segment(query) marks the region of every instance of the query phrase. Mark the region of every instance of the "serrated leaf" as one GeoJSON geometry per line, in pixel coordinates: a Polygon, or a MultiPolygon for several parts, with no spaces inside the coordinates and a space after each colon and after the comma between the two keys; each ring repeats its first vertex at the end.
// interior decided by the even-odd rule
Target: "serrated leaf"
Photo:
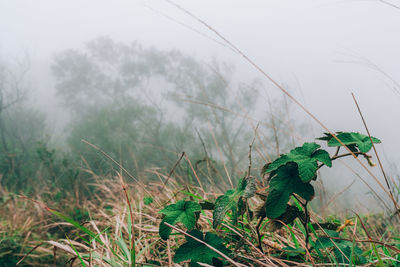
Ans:
{"type": "Polygon", "coordinates": [[[188,230],[194,229],[197,219],[196,212],[201,211],[201,207],[198,203],[191,201],[187,201],[181,200],[176,203],[168,206],[159,212],[166,215],[160,224],[159,229],[159,233],[162,239],[167,240],[172,230],[172,229],[164,224],[164,222],[174,225],[179,222],[183,224],[188,230]]]}
{"type": "Polygon", "coordinates": [[[246,184],[244,188],[243,197],[247,199],[253,197],[255,194],[257,189],[256,186],[255,179],[251,177],[251,178],[246,179],[242,179],[246,181],[246,184]]]}
{"type": "Polygon", "coordinates": [[[304,143],[302,147],[298,147],[292,150],[288,153],[281,156],[273,162],[268,165],[265,169],[267,174],[268,173],[276,171],[279,167],[284,165],[289,162],[293,162],[297,164],[299,173],[299,176],[303,182],[308,182],[313,179],[316,173],[318,166],[318,161],[324,163],[331,168],[332,164],[328,153],[324,150],[320,150],[320,145],[313,143],[304,143]]]}
{"type": "Polygon", "coordinates": [[[305,161],[298,163],[298,169],[300,180],[301,178],[303,182],[308,182],[314,178],[315,176],[316,178],[316,172],[318,168],[318,166],[317,161],[305,160],[305,161]]]}
{"type": "MultiPolygon", "coordinates": [[[[337,138],[341,140],[343,144],[349,147],[349,145],[356,145],[360,152],[367,153],[372,148],[372,144],[370,139],[369,136],[361,134],[357,132],[341,132],[336,135],[337,138]]],[[[339,141],[332,137],[331,138],[328,142],[328,146],[332,147],[341,146],[343,145],[339,142],[339,141]]],[[[373,143],[381,143],[381,141],[377,138],[371,136],[373,143]]]]}
{"type": "MultiPolygon", "coordinates": [[[[315,139],[319,140],[328,141],[332,139],[333,137],[330,133],[324,132],[324,136],[317,138],[315,139]]],[[[336,134],[339,134],[343,132],[341,132],[336,132],[336,134]]]]}
{"type": "Polygon", "coordinates": [[[175,223],[175,218],[173,217],[164,217],[159,226],[159,233],[160,237],[164,240],[167,240],[169,237],[172,231],[172,228],[171,228],[165,224],[165,222],[169,224],[174,225],[175,223]]]}
{"type": "Polygon", "coordinates": [[[326,166],[331,167],[332,167],[332,161],[328,152],[324,150],[317,150],[312,154],[312,158],[316,159],[321,162],[325,164],[326,166]]]}
{"type": "MultiPolygon", "coordinates": [[[[334,139],[332,135],[329,133],[324,133],[325,136],[318,138],[315,139],[320,140],[327,141],[327,143],[332,139],[334,139]]],[[[359,152],[358,148],[355,144],[351,144],[346,146],[354,153],[359,152]]],[[[336,135],[342,134],[344,132],[336,132],[336,135]]]]}
{"type": "MultiPolygon", "coordinates": [[[[190,266],[195,267],[200,266],[197,262],[212,265],[213,263],[213,258],[219,258],[220,255],[203,244],[190,237],[185,236],[186,242],[179,247],[176,252],[173,259],[174,263],[179,263],[183,261],[190,260],[190,266]]],[[[201,231],[197,230],[193,230],[187,233],[205,242],[219,251],[225,254],[225,255],[229,255],[230,251],[223,245],[223,240],[216,235],[212,233],[206,232],[205,237],[201,231]]]]}
{"type": "Polygon", "coordinates": [[[291,194],[294,193],[307,200],[311,200],[315,194],[314,189],[311,184],[302,182],[302,181],[299,177],[298,171],[295,164],[291,162],[279,167],[274,176],[271,180],[269,184],[269,192],[266,203],[266,214],[268,218],[275,219],[282,215],[286,210],[289,199],[291,194]]]}
{"type": "Polygon", "coordinates": [[[240,199],[243,198],[247,199],[253,197],[256,191],[255,179],[250,177],[246,178],[246,177],[240,180],[236,189],[234,190],[230,190],[226,191],[224,195],[218,197],[215,203],[215,206],[213,214],[213,227],[216,228],[220,225],[228,211],[232,211],[232,220],[235,225],[238,217],[241,212],[239,208],[240,199]]]}
{"type": "Polygon", "coordinates": [[[229,190],[223,195],[218,197],[215,203],[215,206],[213,214],[213,228],[217,228],[217,227],[223,220],[226,214],[229,210],[235,209],[235,206],[239,198],[239,196],[235,197],[235,191],[233,190],[229,190]]]}

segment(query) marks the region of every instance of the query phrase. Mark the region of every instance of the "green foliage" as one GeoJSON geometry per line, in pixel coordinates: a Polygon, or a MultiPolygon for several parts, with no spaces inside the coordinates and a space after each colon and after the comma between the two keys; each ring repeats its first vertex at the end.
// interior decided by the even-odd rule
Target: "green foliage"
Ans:
{"type": "MultiPolygon", "coordinates": [[[[228,171],[233,175],[240,169],[247,153],[248,141],[253,135],[253,129],[246,129],[246,118],[240,118],[235,114],[243,113],[243,107],[255,106],[258,98],[256,91],[260,84],[253,82],[250,86],[233,83],[229,80],[233,73],[229,66],[214,61],[207,67],[193,58],[185,56],[175,51],[167,52],[154,49],[145,49],[136,44],[130,46],[116,43],[107,38],[100,38],[88,44],[84,51],[67,50],[57,55],[53,66],[58,94],[76,118],[69,126],[67,134],[71,155],[65,155],[50,145],[46,133],[45,117],[36,110],[19,104],[21,100],[17,88],[4,88],[13,83],[3,78],[4,73],[0,70],[0,114],[0,189],[22,191],[26,194],[32,193],[38,188],[44,190],[58,204],[62,204],[67,191],[74,192],[77,204],[85,194],[80,193],[85,187],[79,181],[84,178],[113,174],[116,167],[99,155],[98,151],[82,144],[82,138],[98,146],[135,176],[143,178],[149,166],[170,169],[183,149],[194,158],[193,170],[176,164],[174,173],[191,179],[195,170],[202,181],[215,181],[222,177],[220,171],[222,165],[213,159],[214,143],[218,143],[228,171]],[[178,124],[163,114],[172,106],[162,106],[165,97],[176,102],[173,111],[182,115],[182,123],[178,124]],[[150,87],[161,82],[169,91],[159,99],[148,92],[159,89],[150,87]],[[85,164],[85,173],[77,164],[77,159],[85,164]],[[203,150],[194,142],[197,138],[202,142],[203,150]],[[210,136],[209,123],[216,126],[210,136]],[[190,97],[189,101],[182,102],[181,96],[190,97]],[[242,105],[236,105],[239,98],[242,105]],[[188,105],[192,101],[199,104],[188,105]]],[[[266,196],[257,191],[255,178],[247,177],[238,180],[237,188],[227,191],[212,202],[199,194],[182,191],[196,201],[181,200],[164,208],[159,212],[164,216],[159,226],[159,235],[164,240],[168,239],[173,230],[165,224],[184,226],[189,234],[205,242],[225,254],[230,254],[224,243],[236,249],[249,250],[244,240],[252,237],[256,231],[259,237],[251,240],[262,248],[262,236],[259,232],[265,225],[264,217],[268,217],[271,232],[285,225],[302,222],[306,249],[311,244],[310,254],[321,250],[332,252],[340,263],[355,264],[367,263],[362,250],[351,241],[321,237],[314,231],[314,239],[309,236],[312,226],[307,206],[315,194],[312,182],[317,179],[317,170],[324,166],[332,167],[332,160],[349,154],[337,155],[342,143],[352,151],[367,158],[373,144],[381,143],[379,139],[355,132],[337,132],[337,140],[330,133],[318,139],[327,142],[328,147],[337,147],[337,153],[332,157],[315,142],[305,143],[264,166],[262,174],[269,174],[266,196]],[[250,200],[256,193],[265,200],[260,209],[259,223],[255,229],[250,200]],[[206,219],[216,232],[203,234],[197,221],[201,215],[208,215],[208,210],[213,210],[213,220],[206,219]],[[229,212],[234,226],[219,228],[229,212]],[[239,216],[244,216],[241,225],[237,225],[239,216]],[[316,239],[316,246],[311,242],[316,239]]],[[[198,262],[222,266],[221,256],[200,242],[186,236],[186,242],[177,249],[174,258],[175,264],[190,259],[190,266],[199,266],[198,262]]],[[[103,258],[111,266],[135,265],[136,254],[134,239],[133,223],[128,215],[127,233],[120,231],[110,248],[114,258],[103,258]],[[123,239],[126,235],[130,236],[128,242],[123,239]]],[[[76,208],[65,214],[48,208],[48,210],[85,234],[79,237],[87,243],[96,242],[104,246],[103,240],[110,240],[106,229],[102,233],[94,232],[81,224],[91,219],[89,213],[80,208],[76,208]],[[99,238],[104,233],[107,239],[99,238]]],[[[17,256],[25,249],[20,244],[26,241],[19,237],[3,238],[4,231],[0,232],[0,265],[15,265],[17,256]]],[[[295,247],[283,248],[283,254],[296,260],[304,259],[305,252],[295,239],[295,247]]],[[[71,243],[82,264],[92,257],[104,257],[93,251],[89,254],[80,254],[71,243]]],[[[276,144],[280,140],[276,134],[282,126],[272,121],[276,144]]],[[[154,200],[150,195],[140,201],[149,206],[154,200]]],[[[215,185],[223,192],[225,188],[222,182],[215,185]]],[[[338,237],[337,233],[329,232],[332,237],[338,237]]],[[[164,242],[154,241],[162,246],[164,242]]]]}
{"type": "MultiPolygon", "coordinates": [[[[269,230],[274,231],[285,225],[292,224],[298,217],[302,224],[307,248],[309,247],[311,228],[317,239],[315,247],[319,254],[319,249],[332,250],[340,263],[351,263],[361,264],[366,263],[362,250],[352,242],[338,239],[332,240],[326,237],[319,237],[310,222],[310,215],[307,208],[308,202],[313,199],[315,192],[311,182],[317,179],[317,170],[325,165],[331,167],[332,161],[340,157],[349,156],[349,154],[338,155],[338,150],[332,159],[327,151],[320,149],[320,145],[312,142],[293,149],[288,153],[281,156],[271,163],[265,165],[261,173],[268,174],[268,192],[267,196],[261,195],[265,200],[264,205],[256,209],[256,217],[261,219],[256,227],[260,227],[264,218],[269,217],[269,230]],[[296,206],[289,204],[292,197],[296,206]]],[[[228,190],[213,203],[201,198],[195,197],[202,203],[181,200],[163,209],[160,213],[166,215],[160,225],[159,234],[163,239],[167,239],[171,232],[171,228],[165,226],[164,221],[173,225],[179,222],[183,223],[190,232],[188,233],[204,241],[218,249],[225,251],[222,240],[214,234],[207,233],[203,240],[203,233],[194,228],[200,211],[203,206],[213,210],[213,228],[216,229],[222,222],[230,210],[233,224],[237,224],[238,217],[247,210],[249,215],[241,226],[245,233],[251,233],[254,228],[250,225],[253,212],[247,204],[247,200],[255,195],[257,191],[255,179],[251,177],[246,177],[241,179],[235,189],[228,190]]],[[[176,251],[174,259],[176,263],[191,259],[191,266],[198,266],[197,262],[209,264],[216,264],[217,255],[201,243],[191,238],[186,237],[187,242],[176,251]]],[[[341,133],[337,136],[355,151],[359,151],[369,159],[365,152],[370,150],[372,144],[363,135],[356,133],[341,133]]],[[[304,259],[305,249],[299,248],[296,240],[296,248],[286,247],[283,252],[289,259],[298,261],[304,259]]],[[[229,233],[232,229],[221,228],[225,233],[225,241],[236,242],[236,248],[244,245],[241,238],[233,237],[229,233]]],[[[329,146],[337,146],[333,139],[327,135],[319,140],[327,141],[329,146]]],[[[332,227],[331,223],[322,223],[323,227],[332,227]]],[[[332,237],[338,237],[337,232],[325,230],[332,233],[332,237]]],[[[259,247],[262,238],[258,236],[259,247]]],[[[381,142],[377,139],[373,138],[373,142],[381,142]]]]}
{"type": "MultiPolygon", "coordinates": [[[[170,158],[183,151],[197,159],[212,158],[214,140],[208,128],[209,122],[214,126],[213,134],[226,161],[226,166],[232,177],[243,165],[247,155],[248,141],[253,135],[253,129],[246,126],[246,118],[237,115],[243,113],[243,108],[256,106],[259,98],[258,91],[262,88],[262,84],[256,80],[244,85],[235,81],[233,67],[215,60],[207,64],[177,51],[164,51],[153,48],[145,48],[137,43],[127,44],[116,42],[104,36],[91,41],[81,50],[68,49],[56,55],[52,67],[55,78],[57,92],[65,106],[79,120],[69,125],[70,145],[75,154],[84,156],[92,168],[110,171],[108,166],[92,153],[89,149],[85,150],[80,141],[84,139],[96,144],[119,161],[138,177],[137,168],[160,167],[170,166],[170,158]],[[178,113],[182,124],[172,120],[178,113]],[[160,84],[166,89],[164,94],[159,94],[160,84]],[[205,149],[201,150],[201,144],[193,141],[201,139],[205,149]],[[210,106],[222,107],[210,110],[210,106]],[[239,98],[241,105],[236,105],[239,98]]],[[[218,166],[212,175],[198,174],[204,180],[217,175],[222,178],[218,171],[222,169],[218,166]]],[[[279,130],[287,126],[277,120],[273,128],[279,130]]],[[[284,108],[280,107],[275,109],[275,115],[284,108]]],[[[272,141],[272,134],[267,134],[267,138],[272,141]]],[[[280,147],[287,138],[282,138],[280,147]]],[[[286,110],[278,116],[285,116],[286,110]]]]}
{"type": "Polygon", "coordinates": [[[265,173],[269,173],[273,172],[282,166],[289,162],[293,162],[297,164],[298,171],[300,179],[304,182],[308,182],[314,178],[316,171],[318,167],[318,161],[319,161],[330,167],[333,166],[329,155],[327,151],[319,149],[320,145],[313,143],[304,143],[302,147],[298,147],[292,150],[287,154],[282,155],[276,160],[265,167],[265,173]]]}
{"type": "Polygon", "coordinates": [[[76,207],[74,207],[73,212],[72,210],[70,214],[68,214],[70,218],[71,218],[76,221],[80,223],[84,223],[85,222],[90,221],[90,217],[88,212],[87,210],[76,207]]]}
{"type": "MultiPolygon", "coordinates": [[[[190,260],[190,266],[194,267],[201,266],[197,263],[203,263],[215,266],[214,264],[217,259],[221,257],[220,255],[205,245],[188,236],[185,236],[186,242],[179,247],[176,252],[173,260],[175,263],[179,263],[183,261],[190,260]]],[[[191,230],[188,234],[208,244],[224,254],[229,256],[230,252],[223,244],[223,240],[213,233],[207,232],[204,237],[202,232],[198,230],[191,230]]]]}
{"type": "MultiPolygon", "coordinates": [[[[304,143],[302,147],[297,147],[286,154],[282,155],[277,159],[271,163],[265,165],[262,171],[263,174],[270,173],[269,182],[269,191],[265,205],[267,218],[276,219],[283,214],[286,210],[289,199],[292,194],[296,194],[308,202],[314,197],[314,190],[310,182],[317,178],[317,170],[324,165],[332,167],[332,159],[327,151],[320,149],[320,145],[315,143],[304,143]],[[318,161],[323,164],[318,165],[318,161]]],[[[372,145],[370,138],[359,133],[349,132],[338,132],[337,137],[354,152],[366,153],[371,149],[372,145]]],[[[341,144],[329,134],[325,134],[325,136],[317,139],[327,141],[328,146],[340,146],[341,144]]],[[[379,139],[372,137],[373,143],[380,143],[379,139]]],[[[370,163],[370,156],[364,154],[369,161],[370,163]]]]}
{"type": "MultiPolygon", "coordinates": [[[[32,185],[38,171],[39,173],[43,168],[48,169],[50,163],[47,155],[41,155],[40,151],[48,145],[45,141],[45,119],[43,115],[36,110],[18,105],[4,110],[0,110],[0,167],[2,175],[1,183],[5,187],[12,191],[22,190],[26,191],[33,190],[33,188],[28,188],[29,184],[32,185]]],[[[49,182],[53,182],[53,177],[45,176],[49,178],[49,182]]]]}
{"type": "MultiPolygon", "coordinates": [[[[372,147],[372,143],[371,140],[372,138],[373,143],[381,143],[381,141],[377,138],[371,136],[371,139],[370,138],[369,136],[361,134],[357,132],[337,132],[336,137],[340,140],[341,140],[343,144],[349,147],[353,152],[357,152],[357,147],[360,152],[365,153],[369,152],[372,147]]],[[[328,142],[328,146],[333,147],[338,147],[343,145],[329,133],[325,133],[325,136],[317,139],[321,140],[325,140],[328,142]]]]}
{"type": "Polygon", "coordinates": [[[149,205],[153,203],[153,198],[150,196],[146,196],[143,200],[143,201],[145,205],[149,205]]]}
{"type": "Polygon", "coordinates": [[[188,230],[192,230],[196,225],[197,217],[196,213],[201,211],[201,206],[197,203],[192,201],[188,201],[180,200],[176,204],[172,204],[164,208],[160,213],[165,215],[164,219],[161,222],[159,228],[159,233],[162,239],[167,240],[172,230],[171,228],[164,224],[164,222],[174,225],[178,223],[182,223],[188,230]]]}
{"type": "Polygon", "coordinates": [[[295,148],[288,153],[280,156],[280,157],[271,163],[264,166],[263,173],[270,173],[269,192],[266,202],[266,214],[268,218],[275,219],[282,215],[286,210],[290,196],[294,193],[298,195],[307,201],[310,201],[314,196],[315,192],[310,182],[312,179],[316,179],[316,172],[318,168],[318,162],[321,162],[329,167],[332,167],[332,162],[328,152],[324,150],[320,149],[320,145],[313,143],[304,143],[303,146],[295,148]]]}
{"type": "Polygon", "coordinates": [[[302,248],[284,247],[286,248],[283,248],[287,255],[293,257],[300,255],[298,254],[305,255],[306,253],[306,251],[302,248]]]}
{"type": "Polygon", "coordinates": [[[48,211],[54,215],[65,221],[69,223],[76,228],[87,234],[88,236],[101,243],[102,244],[104,243],[99,239],[98,235],[86,227],[83,226],[78,222],[66,215],[56,210],[55,210],[48,208],[47,209],[48,211]]]}
{"type": "Polygon", "coordinates": [[[217,198],[215,202],[215,208],[213,214],[213,227],[217,228],[218,226],[223,220],[227,212],[230,210],[232,211],[232,220],[235,225],[238,217],[241,213],[242,215],[245,200],[254,196],[256,189],[255,182],[255,178],[242,178],[239,182],[238,187],[234,190],[229,190],[223,195],[217,198]]]}
{"type": "MultiPolygon", "coordinates": [[[[362,255],[363,251],[356,245],[353,242],[346,240],[335,239],[327,237],[319,237],[316,241],[315,249],[320,249],[324,250],[332,248],[335,256],[337,260],[341,263],[349,264],[350,262],[357,265],[361,264],[365,264],[367,262],[366,258],[362,255]]],[[[339,238],[339,234],[337,232],[329,230],[325,230],[329,235],[330,237],[339,238]]]]}
{"type": "Polygon", "coordinates": [[[275,219],[282,215],[286,210],[290,195],[294,193],[300,196],[305,200],[309,201],[313,198],[315,193],[313,186],[309,183],[304,183],[300,178],[298,172],[297,165],[289,162],[284,165],[280,166],[274,173],[274,175],[271,179],[269,185],[269,192],[266,203],[266,213],[268,218],[275,219]]]}
{"type": "Polygon", "coordinates": [[[12,235],[8,236],[3,233],[0,233],[0,266],[15,266],[18,261],[18,256],[17,256],[20,252],[22,248],[23,238],[22,238],[17,235],[12,235]]]}
{"type": "Polygon", "coordinates": [[[99,147],[119,163],[133,175],[137,177],[148,177],[148,174],[144,170],[151,167],[164,168],[168,168],[176,162],[178,154],[184,150],[194,156],[198,155],[195,149],[190,149],[194,146],[193,139],[193,135],[178,125],[164,121],[156,109],[152,107],[135,100],[131,102],[117,106],[113,105],[101,106],[88,110],[70,125],[70,134],[67,140],[73,154],[84,158],[86,162],[95,173],[99,175],[107,175],[114,172],[119,167],[111,163],[109,159],[101,156],[98,151],[87,145],[82,142],[83,139],[99,147]]]}
{"type": "MultiPolygon", "coordinates": [[[[47,131],[44,114],[33,108],[27,106],[22,102],[17,101],[15,104],[3,109],[0,102],[0,172],[1,174],[0,185],[6,189],[13,192],[22,192],[27,195],[33,194],[38,191],[43,192],[46,188],[52,191],[57,191],[61,188],[63,189],[61,195],[54,195],[50,196],[60,199],[66,195],[67,191],[71,192],[77,188],[83,193],[86,186],[78,187],[76,183],[79,177],[80,171],[71,159],[70,155],[62,153],[60,149],[56,149],[51,143],[47,131]]],[[[2,90],[0,87],[0,95],[2,90]]]]}
{"type": "MultiPolygon", "coordinates": [[[[80,261],[82,266],[86,266],[85,263],[94,259],[100,259],[111,266],[135,266],[136,257],[135,244],[131,247],[129,239],[129,244],[123,237],[122,231],[123,231],[121,226],[119,226],[119,236],[118,234],[113,237],[108,233],[108,228],[107,228],[100,232],[96,228],[97,232],[94,232],[77,221],[61,212],[45,207],[46,210],[64,221],[69,223],[78,230],[84,233],[86,235],[78,234],[79,238],[89,246],[96,243],[100,246],[108,247],[110,253],[107,255],[100,253],[91,251],[88,253],[80,253],[77,249],[78,247],[73,244],[67,235],[68,244],[72,250],[74,250],[80,261]],[[106,245],[103,241],[106,240],[111,240],[111,245],[106,245]]],[[[127,216],[127,222],[129,238],[131,226],[130,216],[127,216]]],[[[143,249],[139,253],[143,253],[143,249]]]]}
{"type": "MultiPolygon", "coordinates": [[[[35,229],[29,229],[29,234],[25,233],[21,230],[12,230],[4,231],[0,231],[0,267],[18,266],[25,267],[40,266],[44,266],[49,265],[49,262],[53,264],[55,260],[53,255],[44,255],[36,256],[35,258],[27,259],[17,265],[16,265],[21,259],[25,255],[33,248],[26,242],[27,236],[29,237],[29,240],[34,240],[39,243],[42,238],[35,233],[35,229]]],[[[62,266],[69,259],[64,256],[58,255],[56,262],[56,266],[62,266]]],[[[0,224],[7,222],[3,219],[0,224]]]]}

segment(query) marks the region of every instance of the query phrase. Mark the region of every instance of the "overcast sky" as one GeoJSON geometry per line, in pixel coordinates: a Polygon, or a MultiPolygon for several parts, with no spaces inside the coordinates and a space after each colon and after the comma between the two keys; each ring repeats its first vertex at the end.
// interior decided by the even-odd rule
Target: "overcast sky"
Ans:
{"type": "MultiPolygon", "coordinates": [[[[350,93],[355,93],[372,134],[382,139],[384,150],[392,162],[400,163],[398,135],[400,107],[400,88],[395,84],[400,82],[400,10],[379,1],[335,0],[199,0],[175,1],[203,20],[222,34],[258,64],[279,83],[287,85],[291,93],[307,106],[316,116],[332,130],[359,131],[365,132],[350,93]]],[[[165,1],[159,0],[135,1],[72,0],[66,1],[44,0],[0,0],[0,57],[9,62],[28,54],[31,59],[31,76],[41,93],[36,97],[37,101],[46,102],[49,107],[56,104],[42,100],[53,100],[52,84],[48,77],[53,53],[69,48],[82,48],[86,42],[100,36],[108,36],[117,41],[127,42],[138,41],[144,45],[152,45],[162,49],[179,49],[202,60],[208,60],[213,57],[233,63],[237,66],[239,77],[262,77],[239,56],[211,39],[219,39],[211,31],[183,12],[165,1]]],[[[267,87],[271,94],[277,95],[281,92],[265,80],[267,87]]],[[[308,118],[303,112],[294,109],[299,118],[308,118]]],[[[315,126],[317,135],[323,130],[315,126]]],[[[389,2],[400,5],[400,1],[389,2]]]]}

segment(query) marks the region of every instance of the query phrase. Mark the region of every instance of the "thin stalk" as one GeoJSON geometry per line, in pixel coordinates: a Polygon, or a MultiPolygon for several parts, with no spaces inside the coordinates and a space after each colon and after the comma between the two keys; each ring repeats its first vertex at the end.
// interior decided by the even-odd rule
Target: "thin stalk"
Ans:
{"type": "MultiPolygon", "coordinates": [[[[360,115],[365,128],[369,137],[375,154],[382,173],[387,186],[388,190],[390,194],[391,200],[392,200],[396,211],[399,210],[398,204],[395,199],[393,195],[391,187],[390,187],[388,179],[384,170],[379,156],[376,149],[368,128],[365,120],[357,101],[355,97],[354,93],[352,93],[352,96],[357,107],[358,111],[360,115]]],[[[400,215],[399,213],[399,217],[400,219],[400,215]]]]}
{"type": "Polygon", "coordinates": [[[130,243],[131,263],[131,267],[134,267],[136,262],[135,243],[135,235],[134,224],[133,211],[127,190],[127,186],[123,181],[123,179],[121,173],[118,173],[124,193],[129,209],[130,216],[131,222],[131,230],[130,243]]]}

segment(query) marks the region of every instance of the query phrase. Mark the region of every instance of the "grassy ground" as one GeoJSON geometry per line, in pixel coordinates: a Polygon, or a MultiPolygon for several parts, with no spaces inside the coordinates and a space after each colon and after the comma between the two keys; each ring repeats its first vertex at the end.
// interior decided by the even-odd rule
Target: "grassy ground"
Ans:
{"type": "MultiPolygon", "coordinates": [[[[169,176],[158,172],[160,182],[145,184],[139,183],[125,184],[121,175],[114,177],[97,177],[92,196],[77,196],[72,191],[70,197],[61,200],[48,198],[45,202],[38,196],[28,198],[2,191],[0,215],[0,266],[51,266],[133,266],[133,261],[138,266],[185,266],[187,260],[177,264],[174,256],[179,246],[186,242],[184,237],[187,233],[183,224],[178,223],[167,241],[159,237],[159,226],[163,215],[158,212],[168,205],[183,199],[200,203],[213,202],[222,192],[215,192],[214,186],[198,187],[187,184],[177,183],[175,177],[170,178],[168,184],[164,185],[169,176]]],[[[247,213],[240,216],[237,224],[233,224],[229,218],[230,214],[216,230],[212,225],[212,211],[203,208],[195,227],[203,232],[209,232],[218,235],[229,252],[224,253],[226,258],[217,252],[212,263],[219,267],[222,262],[226,266],[385,266],[400,266],[400,227],[397,216],[389,216],[381,214],[366,214],[347,217],[337,214],[321,218],[318,213],[311,212],[311,229],[309,245],[305,241],[305,230],[299,218],[292,223],[277,229],[276,223],[265,219],[261,222],[247,213]],[[255,229],[260,222],[259,234],[255,229]],[[322,229],[317,225],[330,225],[322,229]]],[[[263,202],[262,195],[249,199],[249,207],[253,210],[263,202]]],[[[196,247],[197,253],[211,253],[208,248],[196,247]]],[[[211,266],[206,264],[192,262],[192,266],[211,266]]]]}

